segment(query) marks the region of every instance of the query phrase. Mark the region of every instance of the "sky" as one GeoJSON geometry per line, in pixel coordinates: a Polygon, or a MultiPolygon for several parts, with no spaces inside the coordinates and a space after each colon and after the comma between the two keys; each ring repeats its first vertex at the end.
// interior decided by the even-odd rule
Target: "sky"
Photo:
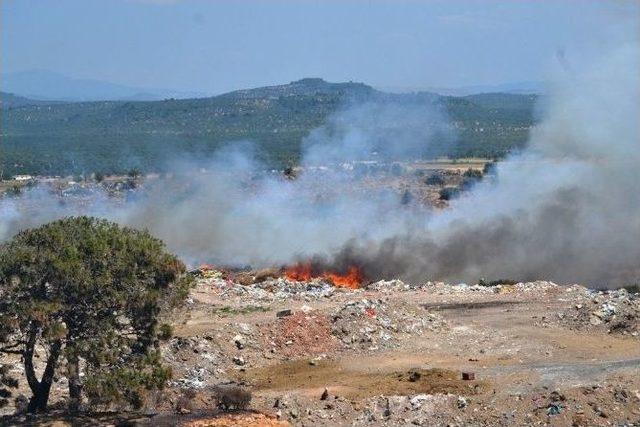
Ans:
{"type": "Polygon", "coordinates": [[[237,89],[285,83],[305,77],[321,77],[329,81],[361,81],[379,88],[403,90],[501,84],[526,81],[542,81],[559,66],[578,68],[588,63],[596,53],[608,48],[627,35],[616,34],[622,21],[638,18],[638,1],[592,1],[581,0],[513,1],[305,0],[273,1],[213,0],[1,0],[0,73],[7,73],[37,69],[57,72],[71,77],[96,79],[143,88],[161,88],[215,94],[237,89]]]}

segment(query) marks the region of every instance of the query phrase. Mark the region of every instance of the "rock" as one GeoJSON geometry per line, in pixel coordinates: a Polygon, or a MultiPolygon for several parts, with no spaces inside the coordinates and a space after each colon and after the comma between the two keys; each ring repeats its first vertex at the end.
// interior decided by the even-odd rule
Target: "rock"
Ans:
{"type": "Polygon", "coordinates": [[[457,407],[460,409],[462,409],[468,406],[468,401],[465,397],[459,396],[457,400],[457,407]]]}
{"type": "Polygon", "coordinates": [[[235,344],[238,349],[242,349],[245,348],[246,342],[245,338],[242,336],[238,334],[233,339],[233,340],[235,344]]]}
{"type": "Polygon", "coordinates": [[[624,389],[620,387],[616,387],[614,390],[614,396],[615,400],[619,402],[624,403],[628,402],[629,398],[629,393],[624,389]]]}
{"type": "Polygon", "coordinates": [[[281,310],[276,313],[276,317],[281,318],[293,315],[293,311],[290,309],[283,309],[285,310],[281,310]]]}
{"type": "Polygon", "coordinates": [[[245,359],[241,356],[236,356],[232,359],[235,364],[240,366],[244,366],[246,363],[245,359]]]}
{"type": "Polygon", "coordinates": [[[560,404],[556,403],[550,403],[547,408],[547,415],[551,416],[560,414],[562,410],[562,406],[560,404]]]}
{"type": "Polygon", "coordinates": [[[419,372],[413,371],[411,372],[410,373],[408,379],[410,382],[414,382],[418,381],[421,377],[421,375],[419,372]]]}
{"type": "Polygon", "coordinates": [[[398,414],[402,412],[407,409],[408,409],[409,399],[407,396],[387,396],[387,409],[390,414],[398,414]]]}
{"type": "Polygon", "coordinates": [[[430,395],[424,394],[420,394],[413,397],[409,400],[409,402],[413,410],[414,409],[415,410],[420,408],[426,400],[429,400],[430,395]]]}
{"type": "Polygon", "coordinates": [[[595,326],[599,325],[603,323],[601,319],[595,315],[592,315],[589,320],[590,324],[595,326]]]}
{"type": "Polygon", "coordinates": [[[329,393],[327,388],[325,388],[320,398],[320,400],[327,400],[329,396],[329,393]]]}

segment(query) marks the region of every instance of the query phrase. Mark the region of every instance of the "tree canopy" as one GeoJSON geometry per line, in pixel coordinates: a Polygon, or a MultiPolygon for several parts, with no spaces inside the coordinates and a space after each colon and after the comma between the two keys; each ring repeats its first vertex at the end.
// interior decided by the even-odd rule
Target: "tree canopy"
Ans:
{"type": "Polygon", "coordinates": [[[0,249],[0,351],[20,354],[23,360],[26,379],[32,392],[28,410],[35,412],[46,409],[54,374],[66,376],[69,384],[69,401],[72,409],[78,409],[84,395],[93,404],[108,404],[115,401],[125,402],[135,407],[142,405],[145,391],[161,388],[170,376],[170,370],[162,365],[158,349],[160,330],[159,317],[161,309],[175,306],[185,298],[191,281],[182,262],[166,251],[163,242],[146,232],[122,227],[108,221],[87,217],[71,217],[21,232],[0,249]],[[38,353],[44,364],[41,376],[37,377],[34,359],[38,353]]]}

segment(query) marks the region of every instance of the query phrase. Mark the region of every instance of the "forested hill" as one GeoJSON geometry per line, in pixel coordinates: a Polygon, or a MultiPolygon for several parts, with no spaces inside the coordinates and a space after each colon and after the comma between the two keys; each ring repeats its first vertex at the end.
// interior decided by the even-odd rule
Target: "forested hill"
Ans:
{"type": "Polygon", "coordinates": [[[433,145],[431,156],[448,155],[452,157],[482,156],[487,157],[500,156],[525,144],[533,119],[536,95],[485,94],[462,97],[440,96],[432,93],[388,94],[361,83],[329,83],[321,79],[304,79],[284,85],[237,91],[210,98],[133,102],[116,101],[36,104],[2,103],[0,167],[6,176],[22,173],[37,174],[57,174],[102,172],[111,173],[123,172],[134,167],[144,170],[160,170],[168,159],[180,154],[206,155],[228,141],[247,140],[256,142],[261,157],[277,167],[296,161],[302,140],[310,130],[323,124],[329,115],[348,102],[386,100],[399,103],[406,102],[436,105],[447,113],[456,132],[456,141],[433,145]]]}

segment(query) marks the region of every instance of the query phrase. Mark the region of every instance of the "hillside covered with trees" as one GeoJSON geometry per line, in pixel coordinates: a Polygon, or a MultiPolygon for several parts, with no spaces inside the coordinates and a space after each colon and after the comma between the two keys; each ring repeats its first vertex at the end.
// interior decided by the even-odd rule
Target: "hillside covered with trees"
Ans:
{"type": "Polygon", "coordinates": [[[144,171],[158,171],[166,167],[167,161],[181,155],[202,157],[210,154],[223,144],[247,139],[257,145],[259,156],[275,168],[294,163],[300,156],[301,141],[313,129],[323,124],[330,115],[349,103],[386,101],[400,104],[405,103],[437,108],[445,113],[455,134],[454,140],[433,144],[428,156],[471,157],[498,157],[520,148],[526,143],[530,127],[534,124],[535,95],[483,94],[463,97],[441,96],[433,93],[393,94],[381,92],[361,83],[329,83],[321,79],[303,79],[290,84],[237,91],[209,98],[136,102],[113,101],[66,103],[2,102],[0,169],[5,177],[17,174],[57,175],[99,172],[106,173],[121,173],[134,168],[144,171]]]}

